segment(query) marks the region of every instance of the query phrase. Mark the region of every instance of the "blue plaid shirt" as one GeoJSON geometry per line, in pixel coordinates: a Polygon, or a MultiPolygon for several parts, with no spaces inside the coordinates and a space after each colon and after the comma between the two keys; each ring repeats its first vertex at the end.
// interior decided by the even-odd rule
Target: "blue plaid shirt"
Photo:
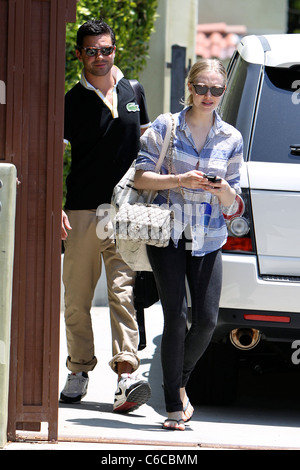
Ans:
{"type": "MultiPolygon", "coordinates": [[[[199,154],[196,148],[190,131],[185,118],[188,107],[174,115],[176,125],[172,157],[171,174],[181,174],[196,169],[205,173],[219,176],[226,180],[235,190],[239,195],[240,191],[240,170],[243,160],[243,142],[240,132],[222,120],[216,112],[213,126],[208,135],[205,145],[199,154]]],[[[227,241],[227,229],[223,213],[234,213],[234,203],[230,208],[221,206],[217,196],[201,189],[173,188],[159,191],[154,201],[157,205],[167,204],[169,193],[169,203],[174,213],[174,224],[171,237],[176,247],[183,232],[191,242],[189,248],[194,256],[202,256],[221,248],[227,241]]],[[[136,163],[136,170],[155,171],[155,166],[158,160],[166,132],[168,115],[164,113],[156,119],[141,138],[141,148],[136,163]]],[[[167,153],[161,168],[161,174],[168,174],[169,159],[167,153]]]]}

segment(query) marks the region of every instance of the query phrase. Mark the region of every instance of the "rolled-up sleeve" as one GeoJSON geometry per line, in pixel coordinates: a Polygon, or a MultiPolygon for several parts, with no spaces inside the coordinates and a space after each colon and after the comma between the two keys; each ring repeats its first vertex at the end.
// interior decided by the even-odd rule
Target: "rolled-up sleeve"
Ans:
{"type": "Polygon", "coordinates": [[[236,193],[239,194],[241,193],[240,180],[240,175],[241,167],[243,163],[243,140],[241,134],[237,132],[237,135],[235,136],[236,142],[233,146],[233,150],[228,160],[227,165],[227,170],[225,178],[226,180],[233,189],[235,189],[236,193]]]}
{"type": "MultiPolygon", "coordinates": [[[[241,167],[244,161],[243,158],[243,140],[241,134],[238,133],[236,139],[237,141],[233,148],[232,154],[228,160],[228,163],[226,176],[226,180],[229,184],[236,192],[239,196],[241,194],[240,177],[241,167]]],[[[238,202],[236,198],[231,206],[227,207],[221,204],[221,209],[224,214],[228,215],[232,215],[237,211],[238,207],[238,202]]]]}

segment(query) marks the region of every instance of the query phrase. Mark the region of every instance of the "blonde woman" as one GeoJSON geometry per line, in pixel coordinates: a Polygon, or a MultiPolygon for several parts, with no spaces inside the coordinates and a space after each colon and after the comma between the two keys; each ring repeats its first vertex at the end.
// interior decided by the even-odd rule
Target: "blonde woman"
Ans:
{"type": "Polygon", "coordinates": [[[148,254],[157,283],[164,315],[164,328],[161,347],[161,355],[167,416],[163,425],[164,429],[185,430],[185,424],[192,416],[194,410],[188,399],[185,388],[192,370],[205,351],[212,337],[217,320],[222,279],[222,266],[221,249],[227,238],[227,231],[223,213],[233,211],[236,194],[240,192],[240,167],[242,163],[243,144],[241,134],[233,127],[221,120],[216,109],[226,89],[226,71],[219,60],[200,60],[191,68],[188,78],[188,87],[189,95],[186,108],[173,116],[175,124],[171,170],[168,157],[163,163],[161,174],[156,174],[154,170],[166,131],[168,115],[159,116],[141,139],[141,149],[137,159],[135,184],[138,189],[155,189],[158,193],[154,203],[159,204],[166,204],[169,192],[170,201],[175,217],[170,242],[166,248],[148,247],[148,254]],[[186,301],[185,278],[189,284],[192,306],[192,326],[186,333],[186,301]]]}

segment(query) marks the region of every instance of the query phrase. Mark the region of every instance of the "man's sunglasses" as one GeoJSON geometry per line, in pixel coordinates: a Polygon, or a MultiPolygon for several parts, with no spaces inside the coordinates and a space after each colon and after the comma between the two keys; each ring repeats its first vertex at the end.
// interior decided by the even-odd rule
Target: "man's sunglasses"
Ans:
{"type": "Polygon", "coordinates": [[[107,56],[111,55],[115,48],[115,46],[105,46],[107,47],[102,47],[98,48],[94,47],[79,47],[79,49],[83,49],[85,52],[87,56],[92,57],[97,56],[99,53],[100,52],[102,56],[107,56]]]}
{"type": "Polygon", "coordinates": [[[193,84],[194,87],[197,94],[199,95],[203,95],[207,94],[208,90],[209,90],[212,96],[219,97],[223,94],[226,88],[226,86],[220,87],[217,86],[209,87],[205,85],[193,84]]]}

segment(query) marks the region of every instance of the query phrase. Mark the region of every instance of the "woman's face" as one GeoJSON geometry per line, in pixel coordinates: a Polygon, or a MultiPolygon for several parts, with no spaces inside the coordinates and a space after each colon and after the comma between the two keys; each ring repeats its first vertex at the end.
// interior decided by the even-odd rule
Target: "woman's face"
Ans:
{"type": "Polygon", "coordinates": [[[220,73],[213,71],[207,72],[201,72],[193,83],[188,83],[189,90],[193,97],[193,106],[203,112],[208,113],[212,113],[217,107],[223,94],[222,89],[224,86],[224,78],[220,73]],[[209,88],[213,87],[217,87],[221,95],[219,96],[214,96],[211,90],[204,90],[198,89],[198,92],[206,91],[205,94],[198,94],[194,86],[192,85],[203,85],[209,88]]]}

